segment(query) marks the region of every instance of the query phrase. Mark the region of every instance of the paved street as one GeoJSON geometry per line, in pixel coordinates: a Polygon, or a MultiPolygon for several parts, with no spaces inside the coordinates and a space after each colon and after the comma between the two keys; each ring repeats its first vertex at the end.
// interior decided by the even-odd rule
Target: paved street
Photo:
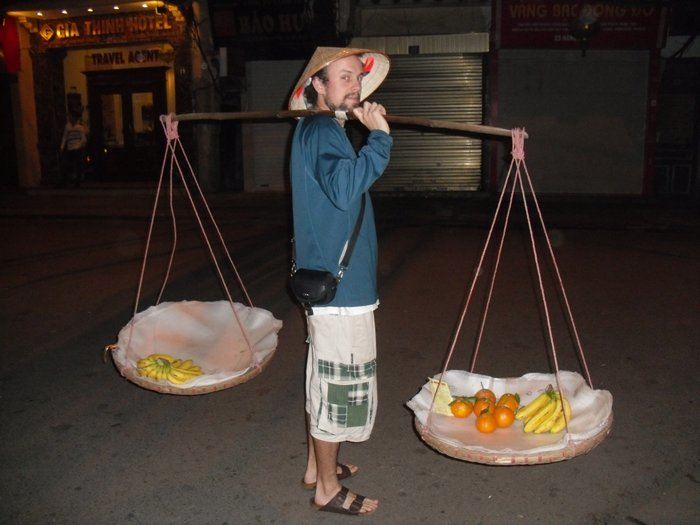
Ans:
{"type": "MultiPolygon", "coordinates": [[[[289,255],[288,203],[285,197],[219,196],[211,203],[232,254],[256,305],[267,309],[284,322],[277,352],[269,367],[253,381],[216,393],[194,397],[161,395],[124,381],[110,361],[103,363],[103,348],[131,318],[151,202],[148,192],[103,197],[89,190],[3,197],[0,218],[0,414],[0,523],[15,524],[150,524],[347,523],[354,518],[315,513],[299,483],[306,459],[303,417],[304,324],[285,287],[289,255]]],[[[700,250],[697,210],[620,204],[602,208],[551,202],[551,233],[595,386],[613,393],[615,420],[611,436],[589,454],[555,464],[521,467],[490,467],[451,459],[432,450],[417,437],[406,403],[442,364],[485,234],[492,203],[474,200],[432,201],[428,198],[378,200],[381,306],[377,313],[380,408],[372,440],[342,448],[341,459],[359,465],[362,471],[347,486],[380,500],[380,510],[362,523],[529,524],[691,524],[700,522],[697,353],[700,336],[700,250]]],[[[514,226],[509,236],[476,371],[498,377],[550,370],[525,231],[514,226]]],[[[217,300],[223,297],[192,218],[183,205],[178,214],[178,252],[165,300],[217,300]]],[[[148,307],[159,289],[171,246],[168,216],[161,216],[155,234],[143,302],[148,307]]],[[[580,371],[557,301],[552,297],[560,367],[580,371]]],[[[472,310],[451,368],[467,368],[479,314],[472,310]]]]}

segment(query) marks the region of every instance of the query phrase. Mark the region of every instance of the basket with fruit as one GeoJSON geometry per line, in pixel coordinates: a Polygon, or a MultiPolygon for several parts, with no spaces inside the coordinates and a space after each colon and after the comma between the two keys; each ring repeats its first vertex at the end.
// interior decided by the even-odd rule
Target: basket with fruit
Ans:
{"type": "Polygon", "coordinates": [[[458,459],[496,465],[530,464],[560,461],[587,452],[597,445],[609,432],[612,422],[612,396],[608,391],[591,389],[580,374],[562,370],[559,375],[561,391],[554,387],[557,383],[555,374],[527,374],[518,378],[497,378],[456,370],[446,371],[442,381],[437,377],[431,378],[407,405],[414,411],[416,428],[424,441],[438,451],[458,459]]]}

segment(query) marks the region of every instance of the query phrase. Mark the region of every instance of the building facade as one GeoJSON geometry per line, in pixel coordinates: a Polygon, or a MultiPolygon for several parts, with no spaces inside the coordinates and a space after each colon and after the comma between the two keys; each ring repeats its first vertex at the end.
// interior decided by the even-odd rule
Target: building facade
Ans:
{"type": "MultiPolygon", "coordinates": [[[[316,46],[351,46],[381,49],[391,56],[393,68],[374,98],[386,104],[390,113],[504,127],[524,127],[528,132],[528,164],[538,191],[551,194],[643,196],[664,195],[697,197],[700,150],[700,45],[692,39],[698,28],[698,5],[692,2],[663,3],[562,0],[261,0],[215,0],[172,3],[160,1],[118,5],[97,0],[91,13],[85,0],[76,0],[58,11],[52,2],[21,2],[3,15],[16,26],[18,60],[14,61],[9,28],[0,34],[6,66],[19,62],[19,70],[2,74],[0,105],[11,109],[12,133],[4,132],[0,144],[9,165],[16,165],[16,185],[29,188],[58,179],[60,136],[71,107],[78,108],[90,131],[88,151],[94,180],[147,180],[156,178],[163,143],[156,116],[170,112],[207,111],[201,101],[207,83],[223,111],[279,110],[286,106],[290,90],[316,46]],[[208,57],[188,26],[211,30],[212,44],[208,57]],[[188,13],[195,4],[205,11],[195,24],[188,24],[188,13]],[[17,145],[14,157],[8,154],[10,141],[17,145]]],[[[394,156],[386,173],[373,189],[388,192],[497,192],[509,158],[509,141],[488,137],[395,127],[394,156]]],[[[226,189],[238,191],[288,191],[289,144],[294,121],[224,121],[215,124],[216,138],[203,144],[205,124],[181,126],[181,133],[193,135],[185,146],[205,159],[220,157],[221,165],[212,176],[226,189]]]]}
{"type": "Polygon", "coordinates": [[[163,142],[159,116],[166,113],[188,111],[191,106],[191,41],[187,34],[185,17],[176,5],[159,2],[142,2],[119,5],[96,2],[87,7],[83,2],[67,2],[56,10],[54,1],[43,4],[33,2],[15,5],[4,15],[16,23],[19,53],[19,66],[8,86],[12,106],[17,154],[17,183],[21,188],[52,184],[61,179],[61,141],[66,123],[71,116],[83,123],[88,132],[88,142],[84,152],[85,169],[90,179],[96,181],[133,181],[158,179],[163,142]]]}

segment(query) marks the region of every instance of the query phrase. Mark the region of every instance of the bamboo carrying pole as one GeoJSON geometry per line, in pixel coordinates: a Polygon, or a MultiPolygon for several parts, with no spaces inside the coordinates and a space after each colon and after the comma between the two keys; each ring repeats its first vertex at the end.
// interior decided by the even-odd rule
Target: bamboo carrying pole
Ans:
{"type": "MultiPolygon", "coordinates": [[[[209,113],[191,113],[172,116],[172,121],[228,120],[263,120],[297,118],[315,115],[337,116],[334,111],[326,110],[282,110],[278,111],[221,112],[209,113]]],[[[425,127],[437,129],[460,131],[472,133],[507,137],[511,137],[511,130],[503,128],[450,121],[429,119],[407,116],[385,115],[387,122],[399,125],[425,127]]],[[[344,115],[351,119],[355,117],[350,111],[344,115]]],[[[523,137],[528,138],[526,132],[523,137]]]]}

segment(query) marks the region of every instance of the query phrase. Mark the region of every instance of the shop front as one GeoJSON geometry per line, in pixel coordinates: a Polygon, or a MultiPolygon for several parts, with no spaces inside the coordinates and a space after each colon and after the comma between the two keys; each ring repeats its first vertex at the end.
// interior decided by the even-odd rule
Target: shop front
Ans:
{"type": "Polygon", "coordinates": [[[83,2],[72,7],[69,2],[61,9],[12,10],[7,13],[18,21],[22,34],[20,39],[28,52],[24,53],[18,89],[19,94],[30,92],[35,106],[35,116],[30,115],[31,104],[25,104],[20,112],[24,123],[36,119],[36,153],[41,172],[40,185],[49,185],[67,179],[61,150],[66,122],[80,122],[88,133],[83,155],[82,177],[88,181],[115,181],[126,182],[158,179],[162,154],[162,131],[158,118],[167,112],[189,111],[191,71],[190,41],[185,30],[185,19],[178,7],[160,2],[143,2],[120,5],[112,4],[86,8],[83,2]]]}
{"type": "Polygon", "coordinates": [[[104,179],[120,180],[131,179],[151,179],[158,174],[157,164],[161,155],[162,133],[157,117],[173,109],[173,100],[168,104],[168,77],[172,77],[172,47],[165,45],[160,47],[139,47],[111,48],[91,51],[85,55],[85,78],[90,128],[89,151],[94,155],[96,172],[104,179]]]}
{"type": "MultiPolygon", "coordinates": [[[[665,44],[667,27],[667,8],[660,3],[593,2],[530,0],[493,0],[492,47],[489,58],[491,113],[496,121],[513,125],[525,125],[529,134],[528,147],[533,154],[529,163],[535,187],[542,193],[579,195],[650,196],[653,190],[659,86],[659,55],[665,44]]],[[[507,168],[501,161],[507,153],[505,146],[492,152],[491,187],[497,187],[507,168]]]]}

